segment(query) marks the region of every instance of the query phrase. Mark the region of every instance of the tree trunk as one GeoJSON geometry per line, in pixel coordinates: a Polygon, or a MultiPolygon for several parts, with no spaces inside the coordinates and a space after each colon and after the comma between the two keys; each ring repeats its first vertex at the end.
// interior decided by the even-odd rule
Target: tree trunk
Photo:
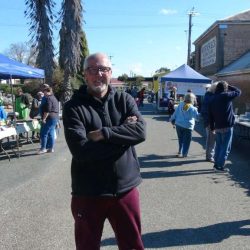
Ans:
{"type": "Polygon", "coordinates": [[[63,107],[65,103],[71,99],[72,93],[72,88],[70,82],[70,74],[69,74],[66,72],[64,72],[63,90],[63,93],[61,99],[61,103],[63,107]]]}

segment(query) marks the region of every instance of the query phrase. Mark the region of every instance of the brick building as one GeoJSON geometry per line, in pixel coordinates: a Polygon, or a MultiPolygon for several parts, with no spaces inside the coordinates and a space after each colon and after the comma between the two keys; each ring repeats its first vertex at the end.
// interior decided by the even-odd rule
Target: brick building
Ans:
{"type": "Polygon", "coordinates": [[[204,75],[214,80],[225,80],[234,85],[238,86],[242,91],[242,95],[240,99],[238,99],[236,104],[240,111],[244,113],[250,103],[250,10],[248,10],[225,19],[219,20],[215,22],[202,34],[194,41],[195,49],[195,53],[193,53],[194,58],[193,58],[195,70],[204,75]]]}

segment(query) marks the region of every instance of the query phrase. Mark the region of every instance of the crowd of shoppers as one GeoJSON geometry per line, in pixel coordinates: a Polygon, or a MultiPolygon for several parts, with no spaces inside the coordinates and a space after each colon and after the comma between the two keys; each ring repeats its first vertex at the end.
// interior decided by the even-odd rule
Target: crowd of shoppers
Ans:
{"type": "Polygon", "coordinates": [[[126,92],[131,95],[134,99],[138,107],[143,107],[144,105],[145,89],[145,87],[141,88],[139,91],[136,86],[134,86],[130,89],[129,87],[126,92]]]}
{"type": "MultiPolygon", "coordinates": [[[[55,96],[54,96],[52,88],[47,84],[42,84],[40,89],[37,93],[35,97],[31,101],[27,94],[23,93],[22,87],[17,89],[17,94],[15,100],[15,111],[18,115],[18,120],[22,120],[26,121],[30,119],[28,118],[34,119],[38,119],[40,122],[40,130],[35,138],[35,133],[36,132],[32,131],[32,139],[40,139],[40,148],[36,154],[43,154],[49,152],[54,152],[55,139],[56,133],[56,127],[59,121],[59,103],[55,96]]],[[[19,137],[24,137],[24,134],[19,134],[19,137]]]]}
{"type": "MultiPolygon", "coordinates": [[[[219,82],[212,83],[205,94],[201,109],[201,116],[203,119],[204,126],[206,130],[206,160],[215,163],[213,167],[215,171],[223,172],[227,171],[225,164],[231,149],[233,134],[233,127],[235,122],[235,118],[232,101],[241,94],[241,91],[237,88],[230,85],[225,81],[217,81],[219,82]]],[[[176,128],[179,145],[177,157],[187,157],[192,135],[192,130],[194,129],[195,121],[200,117],[197,108],[196,99],[190,89],[184,97],[184,102],[181,102],[170,119],[172,123],[176,128]]]]}

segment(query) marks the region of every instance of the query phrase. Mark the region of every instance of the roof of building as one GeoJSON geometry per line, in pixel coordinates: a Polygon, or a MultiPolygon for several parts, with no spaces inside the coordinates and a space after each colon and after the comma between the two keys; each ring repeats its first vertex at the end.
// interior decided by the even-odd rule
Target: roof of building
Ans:
{"type": "MultiPolygon", "coordinates": [[[[153,77],[140,77],[142,81],[143,79],[143,81],[152,82],[154,80],[153,77]]],[[[127,81],[130,82],[136,82],[137,78],[138,77],[128,77],[127,81]]]]}
{"type": "Polygon", "coordinates": [[[250,9],[248,10],[246,10],[237,14],[221,20],[222,21],[250,21],[250,9]]]}
{"type": "Polygon", "coordinates": [[[218,72],[217,71],[216,75],[220,75],[231,74],[235,72],[235,73],[241,71],[250,71],[250,51],[248,51],[240,57],[240,58],[233,62],[228,65],[218,72]]]}
{"type": "Polygon", "coordinates": [[[125,83],[121,81],[120,81],[116,78],[112,78],[111,81],[111,85],[114,86],[118,87],[119,86],[123,86],[125,83]]]}
{"type": "Polygon", "coordinates": [[[245,23],[249,23],[250,25],[250,9],[249,9],[232,16],[219,20],[216,21],[192,43],[195,44],[197,43],[205,36],[216,27],[220,25],[232,24],[245,23]]]}

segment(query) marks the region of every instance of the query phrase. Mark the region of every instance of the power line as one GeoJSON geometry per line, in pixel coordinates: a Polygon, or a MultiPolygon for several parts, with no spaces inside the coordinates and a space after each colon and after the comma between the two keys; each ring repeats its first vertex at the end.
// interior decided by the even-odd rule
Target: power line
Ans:
{"type": "MultiPolygon", "coordinates": [[[[181,27],[185,24],[183,23],[179,23],[177,24],[160,24],[136,25],[116,25],[96,26],[92,26],[84,25],[84,28],[87,29],[138,29],[155,28],[165,28],[167,27],[172,28],[181,27]]],[[[22,24],[10,24],[0,23],[0,26],[3,27],[25,27],[28,25],[22,24]]]]}
{"type": "Polygon", "coordinates": [[[183,23],[180,23],[176,24],[152,24],[144,25],[146,24],[140,25],[115,25],[97,26],[89,26],[85,25],[85,29],[135,29],[139,28],[143,29],[148,28],[165,28],[167,27],[172,28],[181,27],[185,24],[183,23]]]}

